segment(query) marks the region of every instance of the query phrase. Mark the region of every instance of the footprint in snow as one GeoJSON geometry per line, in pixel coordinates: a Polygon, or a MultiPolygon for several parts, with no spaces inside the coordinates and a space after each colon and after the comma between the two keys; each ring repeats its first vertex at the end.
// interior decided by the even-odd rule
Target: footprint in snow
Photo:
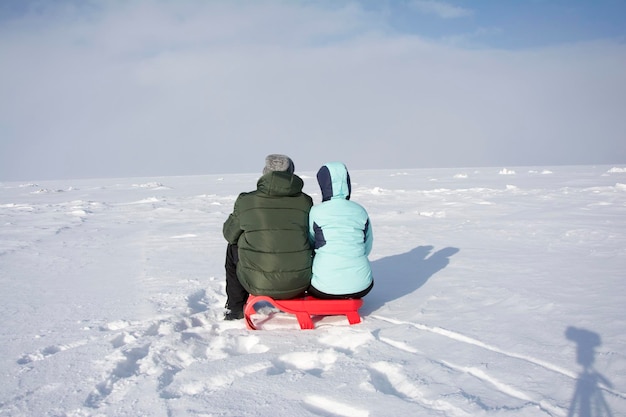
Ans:
{"type": "Polygon", "coordinates": [[[127,332],[124,332],[114,337],[111,341],[111,345],[115,348],[120,348],[127,344],[132,342],[136,340],[135,336],[127,332]]]}
{"type": "Polygon", "coordinates": [[[308,395],[303,399],[304,407],[310,410],[311,412],[325,416],[356,417],[369,417],[369,411],[367,410],[361,409],[348,404],[317,395],[308,395]]]}
{"type": "Polygon", "coordinates": [[[432,399],[417,385],[412,382],[405,374],[400,365],[382,361],[371,365],[370,370],[371,378],[371,382],[375,389],[383,394],[395,396],[402,400],[416,403],[427,409],[441,411],[448,415],[462,417],[470,417],[470,414],[446,401],[439,398],[432,399]]]}
{"type": "Polygon", "coordinates": [[[338,350],[348,354],[352,353],[362,346],[374,340],[374,336],[370,333],[357,329],[342,327],[335,327],[337,328],[329,327],[324,335],[319,338],[319,342],[325,345],[330,346],[338,350]]]}
{"type": "Polygon", "coordinates": [[[244,380],[248,375],[269,369],[273,365],[268,361],[254,363],[234,370],[228,373],[214,376],[204,379],[190,380],[186,380],[178,382],[175,381],[161,393],[161,398],[177,398],[183,396],[194,396],[202,393],[204,394],[226,388],[237,381],[244,380]]]}
{"type": "Polygon", "coordinates": [[[332,368],[338,357],[337,352],[333,349],[327,349],[323,351],[313,352],[309,351],[305,352],[293,352],[282,355],[277,360],[275,365],[277,370],[285,371],[291,369],[303,371],[316,376],[321,376],[322,373],[332,368]]]}
{"type": "Polygon", "coordinates": [[[130,322],[123,320],[118,320],[110,322],[100,326],[99,329],[102,331],[112,331],[121,330],[126,328],[130,326],[130,322]]]}
{"type": "Polygon", "coordinates": [[[138,374],[140,369],[140,361],[148,355],[150,348],[150,344],[130,349],[121,353],[123,357],[117,362],[115,367],[107,376],[103,381],[96,385],[95,389],[88,396],[84,403],[88,408],[98,408],[103,401],[112,393],[114,388],[119,381],[126,379],[138,374]]]}
{"type": "Polygon", "coordinates": [[[51,356],[59,353],[76,347],[81,346],[87,343],[87,341],[79,341],[74,343],[61,345],[51,345],[44,348],[40,349],[34,353],[27,353],[23,354],[21,358],[16,361],[20,365],[25,365],[34,362],[43,360],[51,356]]]}
{"type": "Polygon", "coordinates": [[[264,353],[270,350],[268,347],[260,343],[259,337],[252,335],[247,335],[243,336],[237,335],[223,335],[218,337],[212,338],[206,350],[206,357],[211,360],[217,360],[224,359],[228,357],[240,355],[264,353]]]}
{"type": "Polygon", "coordinates": [[[205,298],[206,298],[206,290],[202,289],[195,292],[187,297],[187,303],[188,307],[192,314],[196,314],[198,313],[205,312],[208,308],[205,298]]]}

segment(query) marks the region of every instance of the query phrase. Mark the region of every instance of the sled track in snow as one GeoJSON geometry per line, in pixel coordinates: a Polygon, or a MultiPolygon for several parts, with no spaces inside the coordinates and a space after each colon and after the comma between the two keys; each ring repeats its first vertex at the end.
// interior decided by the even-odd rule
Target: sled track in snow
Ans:
{"type": "MultiPolygon", "coordinates": [[[[424,324],[392,319],[387,317],[376,315],[371,315],[367,317],[395,324],[399,324],[408,325],[420,330],[426,331],[435,334],[463,343],[472,345],[512,358],[521,360],[544,368],[560,374],[575,380],[580,376],[576,373],[540,359],[510,351],[505,350],[457,332],[434,326],[429,326],[424,324]]],[[[622,399],[626,399],[626,393],[618,392],[606,387],[601,387],[601,389],[622,399]]]]}
{"type": "Polygon", "coordinates": [[[430,326],[424,324],[397,320],[377,315],[369,316],[369,317],[395,324],[402,324],[409,325],[418,329],[436,334],[464,343],[473,345],[497,353],[513,358],[519,359],[542,367],[552,371],[556,372],[573,379],[577,379],[577,374],[566,369],[557,366],[548,362],[528,356],[509,351],[504,350],[476,339],[466,336],[457,332],[451,331],[443,328],[430,326]]]}

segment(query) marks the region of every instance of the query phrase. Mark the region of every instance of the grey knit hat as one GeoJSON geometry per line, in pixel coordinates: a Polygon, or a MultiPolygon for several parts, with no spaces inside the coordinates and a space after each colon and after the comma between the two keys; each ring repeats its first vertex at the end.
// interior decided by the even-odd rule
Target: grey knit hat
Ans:
{"type": "Polygon", "coordinates": [[[273,171],[284,171],[293,174],[294,170],[294,164],[292,160],[288,156],[279,154],[271,154],[265,157],[265,166],[263,170],[263,175],[273,171]]]}

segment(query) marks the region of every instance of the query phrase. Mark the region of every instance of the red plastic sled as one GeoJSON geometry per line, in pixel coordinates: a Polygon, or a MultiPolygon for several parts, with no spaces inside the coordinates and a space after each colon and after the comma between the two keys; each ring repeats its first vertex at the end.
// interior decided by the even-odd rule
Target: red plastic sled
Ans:
{"type": "Polygon", "coordinates": [[[296,315],[298,321],[301,329],[315,329],[311,316],[316,315],[328,316],[329,315],[345,315],[351,325],[361,323],[361,318],[357,310],[363,305],[363,299],[340,299],[334,300],[320,299],[308,296],[301,298],[282,300],[276,300],[268,296],[250,295],[244,308],[244,312],[247,328],[253,330],[257,329],[251,319],[251,315],[255,313],[255,304],[262,301],[266,301],[282,311],[296,315]]]}

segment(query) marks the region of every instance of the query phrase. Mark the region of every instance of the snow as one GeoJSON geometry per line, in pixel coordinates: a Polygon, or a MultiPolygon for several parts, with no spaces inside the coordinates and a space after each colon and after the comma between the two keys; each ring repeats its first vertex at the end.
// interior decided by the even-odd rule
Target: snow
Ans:
{"type": "MultiPolygon", "coordinates": [[[[266,308],[262,331],[247,331],[243,321],[223,322],[225,242],[220,230],[239,192],[254,189],[258,174],[0,183],[0,416],[386,416],[409,415],[448,416],[626,416],[626,166],[560,166],[352,171],[353,199],[368,209],[376,239],[371,259],[376,281],[374,289],[365,299],[362,323],[350,326],[344,317],[316,318],[316,330],[299,330],[295,317],[266,308]]],[[[319,203],[320,199],[314,172],[304,172],[305,190],[319,203]]]]}

